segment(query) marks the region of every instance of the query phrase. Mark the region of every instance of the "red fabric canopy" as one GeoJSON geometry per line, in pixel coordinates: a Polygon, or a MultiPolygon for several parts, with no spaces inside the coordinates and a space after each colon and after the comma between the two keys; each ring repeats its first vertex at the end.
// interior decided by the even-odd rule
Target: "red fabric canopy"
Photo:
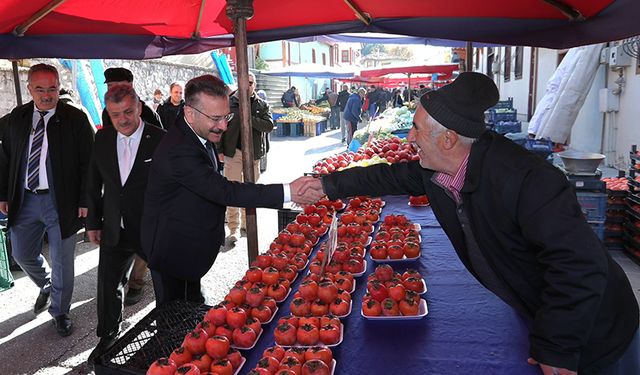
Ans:
{"type": "Polygon", "coordinates": [[[453,72],[460,69],[458,64],[444,64],[442,65],[430,65],[408,66],[403,66],[364,70],[360,71],[360,76],[365,77],[381,77],[389,74],[402,73],[406,74],[408,73],[415,74],[413,73],[426,74],[441,73],[448,77],[450,77],[453,72]]]}

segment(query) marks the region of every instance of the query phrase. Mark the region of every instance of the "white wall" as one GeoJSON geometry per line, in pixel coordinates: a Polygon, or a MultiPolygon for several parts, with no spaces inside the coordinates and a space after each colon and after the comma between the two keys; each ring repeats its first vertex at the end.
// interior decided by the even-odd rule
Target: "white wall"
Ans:
{"type": "Polygon", "coordinates": [[[514,74],[515,68],[515,47],[504,47],[500,49],[500,64],[501,68],[499,73],[495,75],[496,81],[499,81],[498,86],[500,93],[500,100],[505,100],[511,96],[513,99],[513,106],[517,111],[519,120],[523,122],[523,129],[527,121],[529,85],[530,68],[531,48],[523,48],[523,60],[522,78],[516,79],[514,74]],[[504,69],[505,65],[504,63],[504,48],[511,48],[511,59],[509,81],[504,80],[505,74],[504,69]]]}
{"type": "MultiPolygon", "coordinates": [[[[620,101],[620,110],[607,116],[607,126],[613,126],[616,130],[615,144],[616,158],[616,166],[621,169],[628,170],[629,156],[630,149],[632,144],[640,145],[640,75],[636,73],[637,59],[631,59],[632,66],[625,68],[624,73],[625,84],[619,97],[620,101]]],[[[617,72],[608,72],[608,88],[614,88],[618,86],[613,82],[618,78],[617,72]]]]}
{"type": "Polygon", "coordinates": [[[590,90],[581,109],[574,123],[569,140],[569,146],[573,149],[580,151],[602,153],[602,141],[603,119],[602,113],[599,112],[599,90],[605,86],[605,75],[606,69],[604,65],[600,65],[597,72],[590,90]]]}

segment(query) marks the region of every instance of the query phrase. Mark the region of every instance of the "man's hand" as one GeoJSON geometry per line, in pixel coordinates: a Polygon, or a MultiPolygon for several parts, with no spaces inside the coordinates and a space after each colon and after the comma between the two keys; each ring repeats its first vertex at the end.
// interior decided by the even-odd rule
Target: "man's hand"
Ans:
{"type": "Polygon", "coordinates": [[[83,207],[79,207],[81,208],[78,208],[78,217],[81,218],[86,218],[88,213],[88,209],[83,207]]]}
{"type": "Polygon", "coordinates": [[[97,245],[100,245],[101,237],[101,230],[88,230],[87,232],[90,242],[91,242],[97,245]]]}
{"type": "Polygon", "coordinates": [[[5,215],[9,214],[8,213],[8,202],[4,201],[0,202],[0,212],[5,215]]]}
{"type": "Polygon", "coordinates": [[[559,368],[540,363],[534,359],[532,358],[528,358],[527,362],[531,365],[539,365],[544,375],[577,375],[577,371],[573,371],[563,368],[559,368]]]}
{"type": "Polygon", "coordinates": [[[292,201],[301,205],[309,205],[314,203],[320,199],[325,195],[320,179],[312,177],[301,177],[290,183],[292,201]]]}

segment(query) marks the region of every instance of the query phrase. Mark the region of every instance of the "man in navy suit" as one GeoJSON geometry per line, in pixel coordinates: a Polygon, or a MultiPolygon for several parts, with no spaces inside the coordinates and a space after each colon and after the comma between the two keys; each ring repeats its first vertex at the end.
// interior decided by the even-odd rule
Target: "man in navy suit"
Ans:
{"type": "Polygon", "coordinates": [[[116,85],[110,87],[105,96],[106,107],[112,122],[112,127],[102,129],[97,133],[87,179],[88,213],[86,225],[90,241],[100,246],[98,273],[97,304],[98,316],[97,335],[100,341],[89,357],[90,365],[115,342],[119,335],[124,300],[123,291],[132,270],[137,253],[141,253],[140,236],[140,227],[144,197],[153,153],[165,132],[161,129],[142,120],[140,116],[142,105],[134,89],[129,85],[116,85]]]}
{"type": "Polygon", "coordinates": [[[219,140],[233,114],[229,112],[229,89],[221,80],[211,75],[204,75],[190,80],[185,87],[185,105],[176,122],[160,143],[154,155],[144,205],[142,225],[142,246],[151,270],[157,304],[161,305],[172,300],[181,299],[203,303],[204,299],[200,289],[200,280],[212,266],[224,240],[224,219],[227,206],[280,208],[286,202],[291,200],[301,204],[310,204],[321,198],[320,192],[309,192],[306,197],[302,198],[313,177],[301,178],[289,184],[278,184],[264,185],[229,181],[220,174],[220,165],[214,145],[219,140]]]}

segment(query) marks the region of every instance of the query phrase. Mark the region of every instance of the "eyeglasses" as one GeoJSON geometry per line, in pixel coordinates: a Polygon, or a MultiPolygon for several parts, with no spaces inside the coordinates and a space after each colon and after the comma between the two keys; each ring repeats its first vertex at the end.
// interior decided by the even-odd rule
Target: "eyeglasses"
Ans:
{"type": "Polygon", "coordinates": [[[234,117],[234,113],[228,113],[227,115],[217,116],[212,116],[208,115],[196,108],[192,106],[188,106],[209,119],[216,123],[224,122],[228,122],[234,117]]]}

